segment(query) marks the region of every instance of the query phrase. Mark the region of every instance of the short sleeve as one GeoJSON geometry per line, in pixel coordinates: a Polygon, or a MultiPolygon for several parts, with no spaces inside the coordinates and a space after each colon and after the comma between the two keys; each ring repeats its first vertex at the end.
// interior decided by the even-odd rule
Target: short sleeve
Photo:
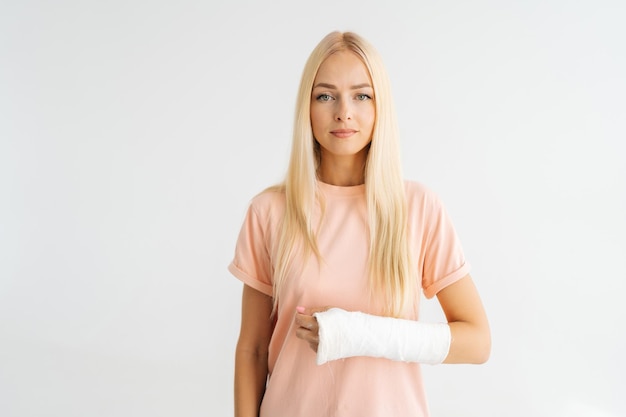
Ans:
{"type": "Polygon", "coordinates": [[[438,196],[432,196],[431,203],[429,207],[427,231],[424,252],[424,258],[422,284],[426,298],[432,298],[441,290],[466,276],[470,270],[470,266],[466,261],[459,238],[447,211],[438,196]]]}
{"type": "Polygon", "coordinates": [[[265,225],[252,204],[249,207],[237,240],[234,257],[228,267],[228,269],[233,275],[244,283],[257,290],[267,295],[272,296],[273,292],[272,283],[272,274],[271,261],[268,248],[269,244],[266,238],[267,234],[264,228],[265,225]]]}

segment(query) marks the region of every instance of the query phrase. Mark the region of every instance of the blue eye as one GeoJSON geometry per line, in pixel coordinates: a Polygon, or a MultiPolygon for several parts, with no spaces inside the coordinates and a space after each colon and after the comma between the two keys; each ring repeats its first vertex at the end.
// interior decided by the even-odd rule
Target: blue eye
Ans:
{"type": "Polygon", "coordinates": [[[317,100],[323,102],[327,102],[331,100],[332,100],[332,98],[329,94],[325,94],[325,93],[317,96],[317,100]]]}
{"type": "Polygon", "coordinates": [[[371,97],[369,95],[365,94],[357,94],[356,99],[360,101],[363,101],[371,99],[371,97]]]}

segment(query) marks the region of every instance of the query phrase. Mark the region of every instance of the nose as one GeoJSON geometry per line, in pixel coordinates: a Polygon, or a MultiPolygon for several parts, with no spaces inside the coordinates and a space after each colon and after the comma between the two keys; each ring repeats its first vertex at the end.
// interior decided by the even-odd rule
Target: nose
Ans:
{"type": "Polygon", "coordinates": [[[338,100],[335,113],[335,121],[346,121],[352,119],[352,110],[349,101],[345,100],[338,100]]]}

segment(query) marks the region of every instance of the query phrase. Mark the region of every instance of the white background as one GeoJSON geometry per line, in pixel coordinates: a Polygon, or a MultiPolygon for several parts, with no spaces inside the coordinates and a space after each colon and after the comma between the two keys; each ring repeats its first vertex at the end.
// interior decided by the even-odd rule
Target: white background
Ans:
{"type": "MultiPolygon", "coordinates": [[[[620,0],[546,1],[439,1],[391,2],[355,0],[244,2],[116,0],[112,1],[0,1],[0,415],[4,417],[49,416],[232,416],[233,353],[238,332],[241,284],[226,271],[249,199],[264,187],[281,180],[287,164],[296,91],[304,61],[317,42],[332,29],[353,30],[367,37],[381,53],[390,73],[401,129],[405,177],[426,183],[441,195],[455,222],[493,327],[493,354],[488,364],[426,367],[425,375],[433,416],[626,416],[625,260],[626,256],[626,3],[620,0]]],[[[440,313],[434,302],[426,306],[424,317],[436,318],[440,313]]]]}

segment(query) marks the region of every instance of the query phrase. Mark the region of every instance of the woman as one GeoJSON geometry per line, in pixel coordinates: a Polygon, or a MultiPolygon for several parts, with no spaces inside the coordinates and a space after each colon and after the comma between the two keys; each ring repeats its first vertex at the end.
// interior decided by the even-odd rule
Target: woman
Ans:
{"type": "Polygon", "coordinates": [[[490,334],[488,322],[451,221],[437,196],[423,185],[402,179],[396,124],[389,83],[380,57],[370,44],[354,33],[333,32],[326,36],[311,53],[303,73],[298,96],[291,157],[285,181],[260,193],[250,204],[229,270],[243,282],[241,330],[236,350],[235,371],[235,415],[279,417],[322,416],[429,416],[420,370],[420,363],[483,363],[490,353],[490,334]],[[424,323],[417,321],[420,290],[429,298],[437,295],[448,323],[424,323]]]}

